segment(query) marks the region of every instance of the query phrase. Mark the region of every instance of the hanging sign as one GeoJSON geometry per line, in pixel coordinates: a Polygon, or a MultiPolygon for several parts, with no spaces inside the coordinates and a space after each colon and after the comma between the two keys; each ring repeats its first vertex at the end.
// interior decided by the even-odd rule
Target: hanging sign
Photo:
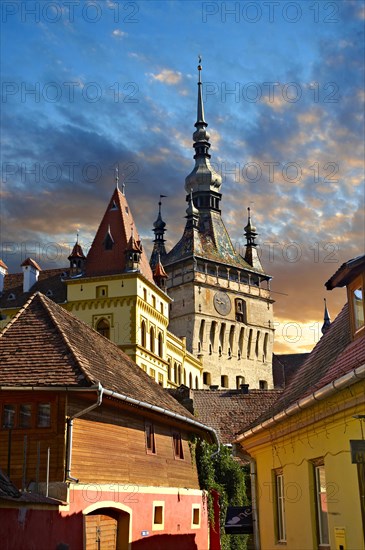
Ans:
{"type": "Polygon", "coordinates": [[[251,506],[244,506],[242,507],[232,506],[227,508],[227,514],[225,524],[225,530],[226,534],[249,534],[253,533],[252,508],[251,506]]]}

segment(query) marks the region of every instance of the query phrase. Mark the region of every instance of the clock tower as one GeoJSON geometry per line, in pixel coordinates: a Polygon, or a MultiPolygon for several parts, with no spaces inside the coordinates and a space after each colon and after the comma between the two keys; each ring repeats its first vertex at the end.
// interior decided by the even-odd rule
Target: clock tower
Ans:
{"type": "Polygon", "coordinates": [[[221,215],[221,193],[222,179],[210,163],[210,140],[205,119],[202,95],[201,64],[198,65],[198,94],[196,130],[193,135],[195,166],[185,181],[186,199],[188,203],[185,228],[182,237],[169,253],[161,254],[161,261],[167,274],[167,292],[171,298],[169,330],[181,337],[186,337],[187,348],[203,361],[203,382],[205,386],[216,385],[223,388],[239,388],[241,384],[249,384],[251,388],[272,388],[272,352],[274,332],[273,321],[273,301],[270,296],[270,276],[264,272],[256,248],[256,230],[251,221],[250,211],[245,229],[246,252],[244,257],[234,249],[221,215]]]}

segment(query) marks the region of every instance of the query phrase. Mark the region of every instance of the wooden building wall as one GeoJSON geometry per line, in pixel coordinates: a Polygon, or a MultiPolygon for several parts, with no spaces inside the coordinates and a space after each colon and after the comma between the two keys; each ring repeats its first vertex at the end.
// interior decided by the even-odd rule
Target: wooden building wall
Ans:
{"type": "Polygon", "coordinates": [[[47,452],[50,448],[50,465],[49,482],[64,481],[65,439],[65,405],[66,397],[63,393],[58,394],[51,392],[24,391],[16,392],[0,391],[0,467],[5,474],[9,473],[12,481],[18,488],[27,488],[31,482],[37,482],[37,462],[39,471],[38,482],[45,483],[47,474],[47,452]],[[28,403],[32,405],[32,416],[36,414],[38,403],[51,403],[51,421],[49,427],[37,427],[37,421],[33,416],[30,428],[21,428],[19,421],[19,407],[21,403],[28,403]],[[17,415],[15,426],[10,430],[4,426],[4,404],[12,404],[16,406],[17,415]],[[39,462],[38,459],[38,443],[39,445],[39,462]],[[10,461],[10,471],[7,470],[10,461]]]}
{"type": "Polygon", "coordinates": [[[136,408],[134,413],[114,402],[113,406],[105,402],[100,407],[91,412],[88,416],[74,420],[72,460],[72,476],[77,478],[82,483],[105,483],[114,482],[150,486],[199,488],[196,468],[192,461],[188,441],[188,433],[181,430],[179,426],[173,426],[172,421],[166,424],[147,413],[144,417],[141,410],[136,408]],[[145,422],[153,422],[155,435],[156,454],[147,453],[145,431],[145,422]],[[184,459],[175,458],[172,433],[180,431],[181,435],[184,459]]]}

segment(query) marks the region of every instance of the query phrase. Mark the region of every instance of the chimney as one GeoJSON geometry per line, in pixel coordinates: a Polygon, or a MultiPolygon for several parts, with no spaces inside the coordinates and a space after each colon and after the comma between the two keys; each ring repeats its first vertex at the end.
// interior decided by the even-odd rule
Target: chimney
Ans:
{"type": "Polygon", "coordinates": [[[23,292],[29,292],[33,286],[38,280],[39,274],[41,270],[40,266],[31,258],[27,258],[21,265],[23,269],[23,292]]]}
{"type": "Polygon", "coordinates": [[[8,269],[4,262],[0,259],[0,293],[3,292],[4,286],[4,282],[6,274],[7,276],[8,270],[8,269]]]}
{"type": "Polygon", "coordinates": [[[248,394],[249,392],[249,384],[240,384],[240,387],[242,394],[248,394]]]}

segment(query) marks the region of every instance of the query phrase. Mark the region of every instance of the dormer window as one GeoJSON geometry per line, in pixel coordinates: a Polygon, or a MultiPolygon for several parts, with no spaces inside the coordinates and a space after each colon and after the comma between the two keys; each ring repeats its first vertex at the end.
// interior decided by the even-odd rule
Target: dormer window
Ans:
{"type": "Polygon", "coordinates": [[[363,288],[360,286],[354,290],[352,294],[353,298],[354,320],[355,330],[357,330],[364,326],[364,293],[363,288]]]}
{"type": "Polygon", "coordinates": [[[103,242],[104,248],[106,250],[112,250],[114,244],[114,240],[111,234],[110,227],[109,227],[106,235],[103,242]]]}
{"type": "Polygon", "coordinates": [[[14,293],[10,293],[8,296],[8,301],[12,301],[16,299],[16,297],[14,293]]]}
{"type": "Polygon", "coordinates": [[[53,291],[50,289],[48,289],[46,293],[47,298],[48,297],[52,297],[53,295],[53,291]]]}
{"type": "Polygon", "coordinates": [[[352,332],[354,337],[356,337],[360,334],[363,334],[365,329],[365,310],[364,287],[364,277],[360,276],[355,279],[352,283],[348,285],[348,299],[351,317],[352,332]]]}

